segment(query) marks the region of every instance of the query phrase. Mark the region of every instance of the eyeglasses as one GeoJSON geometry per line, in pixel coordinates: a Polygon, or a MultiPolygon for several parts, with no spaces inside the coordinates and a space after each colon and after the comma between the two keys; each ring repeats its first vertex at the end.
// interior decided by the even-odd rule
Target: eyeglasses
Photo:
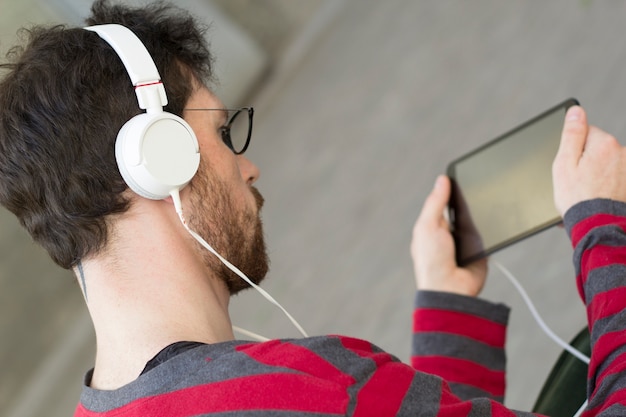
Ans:
{"type": "Polygon", "coordinates": [[[239,109],[215,109],[187,108],[183,110],[188,111],[220,111],[226,113],[226,117],[227,123],[219,128],[223,141],[236,155],[243,154],[248,147],[250,142],[253,123],[254,108],[250,107],[244,107],[239,109]],[[247,120],[241,113],[248,115],[247,120]]]}

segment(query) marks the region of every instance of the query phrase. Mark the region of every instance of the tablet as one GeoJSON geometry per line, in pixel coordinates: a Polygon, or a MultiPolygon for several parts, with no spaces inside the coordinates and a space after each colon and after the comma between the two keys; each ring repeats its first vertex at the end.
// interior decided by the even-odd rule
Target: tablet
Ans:
{"type": "Polygon", "coordinates": [[[561,218],[554,205],[552,179],[552,163],[558,149],[566,111],[570,107],[579,103],[576,99],[569,99],[450,163],[447,172],[452,184],[452,190],[448,208],[452,233],[455,243],[457,262],[461,267],[561,222],[561,218]]]}

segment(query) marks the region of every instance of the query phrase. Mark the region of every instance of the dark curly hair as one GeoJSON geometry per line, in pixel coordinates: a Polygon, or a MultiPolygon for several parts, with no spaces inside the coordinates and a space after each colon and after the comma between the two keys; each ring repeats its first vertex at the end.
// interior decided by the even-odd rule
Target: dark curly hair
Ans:
{"type": "MultiPolygon", "coordinates": [[[[60,25],[51,27],[37,26],[25,31],[28,39],[26,47],[15,47],[7,53],[8,62],[0,66],[7,73],[0,83],[0,203],[13,212],[35,240],[45,248],[56,263],[65,268],[72,268],[81,259],[96,253],[105,246],[109,237],[107,222],[110,215],[124,212],[130,206],[125,191],[127,187],[118,171],[114,153],[114,145],[118,131],[125,122],[140,112],[134,90],[123,64],[112,48],[94,32],[60,25]]],[[[180,115],[193,90],[196,81],[208,85],[212,78],[212,59],[204,37],[205,28],[198,25],[189,14],[169,4],[161,2],[139,8],[111,4],[106,0],[98,0],[93,5],[86,25],[117,23],[128,27],[143,41],[155,62],[167,91],[169,103],[165,110],[180,115]]]]}

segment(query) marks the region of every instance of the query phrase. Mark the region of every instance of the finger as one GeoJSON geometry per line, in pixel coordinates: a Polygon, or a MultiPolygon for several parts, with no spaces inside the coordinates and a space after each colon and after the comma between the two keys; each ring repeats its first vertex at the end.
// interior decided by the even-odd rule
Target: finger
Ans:
{"type": "Polygon", "coordinates": [[[435,224],[439,224],[439,220],[442,218],[445,207],[447,206],[450,195],[450,181],[448,177],[441,175],[436,180],[433,189],[427,198],[422,209],[418,222],[419,223],[435,224]]]}
{"type": "Polygon", "coordinates": [[[581,106],[572,106],[566,113],[561,139],[555,162],[560,162],[569,165],[576,165],[580,159],[585,148],[586,141],[589,128],[585,111],[581,106]]]}

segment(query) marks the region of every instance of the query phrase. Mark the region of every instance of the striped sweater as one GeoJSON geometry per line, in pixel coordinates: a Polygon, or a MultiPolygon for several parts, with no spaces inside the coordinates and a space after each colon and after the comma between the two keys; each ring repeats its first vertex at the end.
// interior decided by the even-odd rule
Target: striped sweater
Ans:
{"type": "MultiPolygon", "coordinates": [[[[90,389],[88,372],[75,417],[192,416],[274,416],[278,417],[331,416],[510,416],[526,414],[506,409],[501,403],[505,387],[505,362],[504,347],[508,308],[482,300],[435,292],[418,292],[414,314],[413,352],[410,366],[366,341],[340,336],[324,336],[301,339],[278,340],[262,343],[234,341],[211,345],[187,344],[173,355],[158,355],[136,380],[118,390],[102,391],[90,389]]],[[[621,331],[626,323],[626,236],[626,204],[597,200],[578,205],[566,215],[565,221],[574,245],[579,289],[588,307],[593,349],[589,380],[590,410],[586,415],[626,415],[626,411],[620,404],[626,397],[625,383],[620,376],[625,365],[626,335],[621,331]]]]}
{"type": "Polygon", "coordinates": [[[592,353],[588,377],[588,388],[589,406],[584,416],[604,415],[609,416],[626,416],[626,317],[626,203],[599,199],[579,204],[567,212],[564,220],[574,248],[574,262],[576,270],[576,281],[580,295],[587,308],[587,314],[591,338],[592,353]]]}

